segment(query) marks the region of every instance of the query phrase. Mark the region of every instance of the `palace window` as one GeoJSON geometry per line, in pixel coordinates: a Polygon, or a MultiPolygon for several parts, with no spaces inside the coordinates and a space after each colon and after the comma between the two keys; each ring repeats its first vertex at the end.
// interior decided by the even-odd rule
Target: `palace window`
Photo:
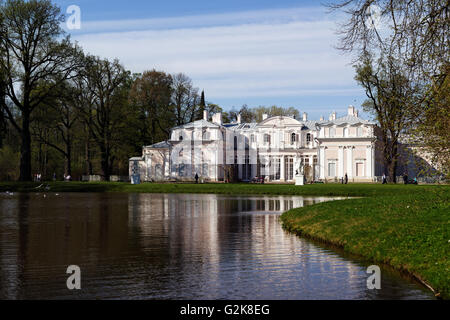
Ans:
{"type": "Polygon", "coordinates": [[[155,174],[157,179],[161,179],[163,177],[163,173],[161,164],[157,164],[155,167],[155,174]]]}
{"type": "Polygon", "coordinates": [[[271,142],[271,136],[269,134],[265,134],[264,137],[264,142],[270,144],[271,142]]]}
{"type": "Polygon", "coordinates": [[[357,130],[357,136],[360,137],[363,135],[363,131],[362,127],[358,127],[357,130]]]}
{"type": "Polygon", "coordinates": [[[295,143],[297,140],[297,135],[294,133],[292,133],[291,136],[291,144],[295,144],[295,143]]]}
{"type": "Polygon", "coordinates": [[[203,163],[202,166],[202,174],[204,177],[208,177],[209,175],[209,168],[208,163],[203,163]]]}
{"type": "Polygon", "coordinates": [[[336,132],[335,128],[330,128],[329,131],[329,136],[331,137],[335,137],[336,132]]]}
{"type": "Polygon", "coordinates": [[[255,143],[255,136],[253,133],[251,136],[251,143],[255,143]]]}
{"type": "Polygon", "coordinates": [[[309,132],[306,136],[306,139],[309,144],[312,140],[312,136],[309,132]]]}
{"type": "Polygon", "coordinates": [[[344,137],[348,137],[348,128],[343,128],[343,135],[344,137]]]}
{"type": "Polygon", "coordinates": [[[334,162],[329,162],[328,165],[328,176],[331,177],[336,177],[336,163],[334,162]]]}
{"type": "Polygon", "coordinates": [[[185,172],[185,166],[186,165],[183,164],[179,165],[179,176],[182,177],[184,176],[185,172]]]}
{"type": "Polygon", "coordinates": [[[183,136],[181,134],[179,137],[179,141],[183,141],[183,136]]]}
{"type": "Polygon", "coordinates": [[[202,135],[203,140],[210,140],[210,134],[207,130],[203,130],[203,137],[202,135]]]}

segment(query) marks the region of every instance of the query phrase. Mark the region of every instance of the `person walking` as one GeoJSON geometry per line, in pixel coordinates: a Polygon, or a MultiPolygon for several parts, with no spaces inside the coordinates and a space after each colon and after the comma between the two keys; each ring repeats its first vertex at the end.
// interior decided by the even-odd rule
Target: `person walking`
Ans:
{"type": "Polygon", "coordinates": [[[345,177],[345,184],[348,184],[348,176],[346,172],[345,177]]]}
{"type": "Polygon", "coordinates": [[[387,179],[385,174],[383,172],[382,180],[382,184],[387,184],[387,179]]]}
{"type": "Polygon", "coordinates": [[[408,184],[408,176],[406,172],[406,170],[403,175],[403,180],[405,185],[408,184]]]}
{"type": "Polygon", "coordinates": [[[199,177],[197,173],[196,172],[195,179],[195,183],[198,184],[199,177]]]}

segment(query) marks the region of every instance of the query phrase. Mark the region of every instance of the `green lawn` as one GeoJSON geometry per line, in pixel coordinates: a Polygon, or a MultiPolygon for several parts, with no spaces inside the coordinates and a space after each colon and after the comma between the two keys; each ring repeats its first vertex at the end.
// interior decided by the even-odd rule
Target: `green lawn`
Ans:
{"type": "MultiPolygon", "coordinates": [[[[450,186],[409,185],[351,184],[347,185],[333,184],[298,186],[290,185],[216,184],[149,184],[133,185],[125,183],[97,183],[57,182],[48,184],[50,192],[135,192],[158,193],[207,193],[247,195],[254,194],[277,195],[334,196],[364,197],[362,198],[322,203],[292,210],[283,214],[281,220],[286,229],[301,235],[338,246],[351,253],[359,255],[375,263],[386,263],[397,269],[408,272],[429,285],[443,298],[450,299],[450,186]]],[[[38,183],[0,183],[0,192],[10,191],[15,192],[35,192],[38,183]]]]}
{"type": "Polygon", "coordinates": [[[371,197],[329,202],[292,210],[283,214],[281,218],[283,225],[286,229],[299,235],[338,246],[348,252],[359,255],[375,263],[385,263],[399,270],[406,271],[433,288],[437,295],[446,299],[450,299],[450,196],[449,187],[431,187],[414,189],[414,186],[387,187],[391,194],[378,191],[378,187],[374,188],[375,196],[371,197]]]}
{"type": "MultiPolygon", "coordinates": [[[[330,196],[375,197],[402,194],[420,194],[427,193],[433,190],[444,190],[450,193],[450,186],[409,185],[405,186],[400,184],[396,185],[366,184],[350,184],[346,185],[336,184],[320,184],[300,186],[289,185],[259,184],[170,184],[145,183],[138,185],[132,185],[128,183],[95,182],[91,183],[72,182],[48,182],[43,183],[51,188],[49,191],[60,192],[127,192],[160,193],[201,193],[224,194],[254,194],[287,195],[330,196]]],[[[0,192],[10,191],[13,192],[34,192],[41,183],[0,183],[0,192]]]]}

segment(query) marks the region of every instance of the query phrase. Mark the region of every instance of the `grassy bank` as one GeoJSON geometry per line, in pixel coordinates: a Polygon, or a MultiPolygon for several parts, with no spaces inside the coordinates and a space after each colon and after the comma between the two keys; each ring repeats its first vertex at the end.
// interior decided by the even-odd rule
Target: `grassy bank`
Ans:
{"type": "Polygon", "coordinates": [[[324,203],[292,210],[283,214],[281,218],[283,224],[286,229],[299,235],[332,244],[341,248],[348,252],[359,255],[375,263],[385,263],[399,270],[405,271],[413,275],[418,279],[432,287],[439,296],[446,299],[450,298],[450,201],[448,188],[423,189],[421,193],[411,192],[405,192],[377,197],[355,199],[324,203]]]}
{"type": "MultiPolygon", "coordinates": [[[[137,185],[132,185],[128,183],[93,182],[94,183],[71,182],[46,182],[43,186],[49,186],[51,192],[125,192],[148,193],[199,193],[222,194],[238,194],[291,195],[322,196],[376,197],[398,194],[418,194],[428,193],[434,190],[446,190],[450,193],[450,186],[437,186],[421,185],[417,186],[411,185],[406,186],[402,185],[360,184],[350,184],[346,185],[336,184],[322,184],[299,186],[290,185],[230,184],[158,184],[148,183],[137,185]]],[[[36,188],[43,183],[0,183],[0,192],[34,192],[38,190],[45,190],[42,188],[36,188]]]]}
{"type": "MultiPolygon", "coordinates": [[[[246,195],[256,194],[275,195],[333,196],[365,197],[361,198],[324,203],[292,210],[283,214],[281,218],[285,228],[300,235],[338,246],[351,253],[359,255],[375,263],[386,263],[397,269],[408,272],[429,285],[444,298],[450,299],[450,186],[404,185],[341,184],[310,185],[299,187],[291,185],[212,184],[149,184],[133,185],[126,183],[97,183],[57,182],[48,184],[50,192],[127,192],[160,193],[206,193],[246,195]]],[[[0,192],[28,192],[45,191],[37,183],[0,183],[0,192]]]]}

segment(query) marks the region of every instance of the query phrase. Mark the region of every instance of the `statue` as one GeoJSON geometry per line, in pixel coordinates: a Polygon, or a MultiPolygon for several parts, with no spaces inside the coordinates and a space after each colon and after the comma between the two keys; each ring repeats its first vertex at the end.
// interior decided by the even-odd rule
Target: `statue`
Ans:
{"type": "Polygon", "coordinates": [[[296,167],[295,174],[297,176],[304,175],[304,159],[302,158],[300,158],[295,160],[295,169],[296,167]]]}
{"type": "Polygon", "coordinates": [[[304,159],[302,158],[296,160],[296,165],[295,165],[297,169],[296,170],[295,184],[298,185],[304,185],[305,180],[304,177],[304,159]]]}
{"type": "Polygon", "coordinates": [[[300,175],[304,175],[304,160],[302,157],[300,160],[299,169],[300,175]]]}

